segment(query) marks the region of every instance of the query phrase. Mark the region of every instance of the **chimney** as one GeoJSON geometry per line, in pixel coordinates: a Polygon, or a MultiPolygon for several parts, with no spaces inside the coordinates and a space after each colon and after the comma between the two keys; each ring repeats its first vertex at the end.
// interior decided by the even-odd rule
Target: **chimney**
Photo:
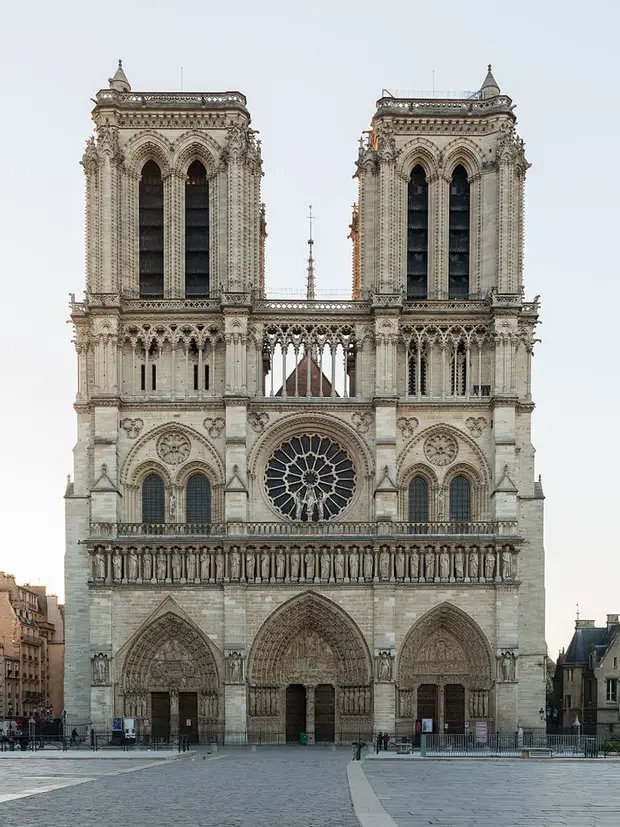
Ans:
{"type": "Polygon", "coordinates": [[[616,614],[606,614],[606,620],[607,630],[609,630],[614,626],[618,625],[620,621],[619,620],[619,616],[616,612],[616,614]]]}
{"type": "Polygon", "coordinates": [[[595,628],[595,620],[577,619],[575,623],[575,629],[591,628],[595,628]]]}

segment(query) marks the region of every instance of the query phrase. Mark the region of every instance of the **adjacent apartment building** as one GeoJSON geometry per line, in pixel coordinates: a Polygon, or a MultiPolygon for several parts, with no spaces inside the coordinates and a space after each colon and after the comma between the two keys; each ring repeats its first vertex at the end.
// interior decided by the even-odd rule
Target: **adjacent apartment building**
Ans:
{"type": "Polygon", "coordinates": [[[59,605],[57,595],[47,595],[45,586],[18,585],[14,576],[0,571],[0,719],[6,718],[31,717],[40,718],[61,717],[64,707],[63,689],[64,675],[64,606],[59,605]]]}

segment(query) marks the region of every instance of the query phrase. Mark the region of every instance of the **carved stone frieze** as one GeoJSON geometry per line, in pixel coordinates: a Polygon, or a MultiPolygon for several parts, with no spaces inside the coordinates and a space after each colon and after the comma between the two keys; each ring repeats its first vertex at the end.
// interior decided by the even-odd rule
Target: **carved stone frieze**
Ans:
{"type": "Polygon", "coordinates": [[[156,448],[158,456],[166,463],[172,465],[177,465],[182,463],[189,457],[191,450],[191,443],[187,436],[182,432],[178,430],[170,430],[161,435],[157,441],[156,448]]]}
{"type": "Polygon", "coordinates": [[[486,418],[482,417],[470,417],[466,419],[466,424],[472,435],[472,436],[477,437],[481,436],[482,432],[487,426],[487,422],[486,418]]]}
{"type": "Polygon", "coordinates": [[[397,425],[402,434],[405,439],[412,437],[419,424],[419,420],[415,417],[399,417],[397,420],[397,425]]]}
{"type": "Polygon", "coordinates": [[[447,465],[455,460],[458,454],[458,444],[455,438],[449,434],[439,432],[428,437],[424,444],[424,453],[427,459],[434,465],[439,466],[443,466],[447,465]]]}
{"type": "Polygon", "coordinates": [[[262,411],[260,412],[251,412],[248,416],[248,421],[253,430],[259,434],[263,432],[269,421],[269,413],[262,411]]]}
{"type": "Polygon", "coordinates": [[[361,434],[367,433],[372,423],[372,414],[368,412],[355,412],[352,416],[351,421],[356,430],[361,434]]]}
{"type": "Polygon", "coordinates": [[[206,417],[203,423],[204,427],[212,438],[218,438],[224,429],[225,427],[225,418],[218,416],[216,417],[206,417]]]}
{"type": "Polygon", "coordinates": [[[127,435],[130,439],[136,439],[143,427],[144,423],[141,418],[137,418],[133,419],[128,417],[121,420],[121,427],[126,431],[127,435]]]}

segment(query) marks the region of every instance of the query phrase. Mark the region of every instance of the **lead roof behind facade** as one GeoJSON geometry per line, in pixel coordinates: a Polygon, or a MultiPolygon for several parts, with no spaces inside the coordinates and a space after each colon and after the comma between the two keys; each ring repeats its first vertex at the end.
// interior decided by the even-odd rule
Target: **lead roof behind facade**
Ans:
{"type": "Polygon", "coordinates": [[[615,637],[617,633],[617,627],[612,626],[611,628],[599,627],[579,628],[575,630],[567,651],[562,662],[562,666],[584,665],[589,663],[591,649],[594,645],[597,651],[597,659],[600,659],[615,637]]]}

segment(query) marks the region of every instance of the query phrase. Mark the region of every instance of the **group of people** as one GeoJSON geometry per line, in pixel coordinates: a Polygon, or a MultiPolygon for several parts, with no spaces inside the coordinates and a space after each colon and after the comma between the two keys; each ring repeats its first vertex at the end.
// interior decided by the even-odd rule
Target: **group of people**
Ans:
{"type": "Polygon", "coordinates": [[[378,731],[376,738],[376,751],[377,755],[381,750],[387,751],[390,739],[389,733],[383,733],[382,731],[378,731]]]}

